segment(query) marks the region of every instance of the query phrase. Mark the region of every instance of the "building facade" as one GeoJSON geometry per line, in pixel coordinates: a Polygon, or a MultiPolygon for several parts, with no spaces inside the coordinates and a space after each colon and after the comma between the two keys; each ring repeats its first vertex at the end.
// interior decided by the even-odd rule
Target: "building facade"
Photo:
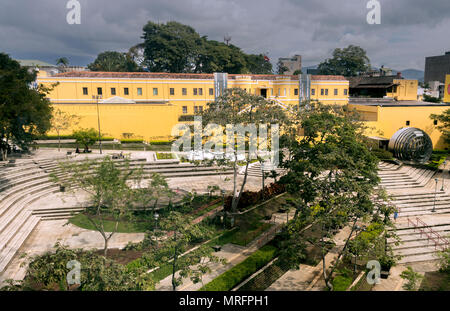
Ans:
{"type": "Polygon", "coordinates": [[[289,70],[284,73],[284,74],[288,75],[292,75],[297,71],[301,71],[302,69],[302,59],[301,55],[295,55],[291,58],[279,58],[279,63],[283,66],[289,70]]]}
{"type": "Polygon", "coordinates": [[[445,53],[445,55],[438,56],[426,57],[425,66],[425,75],[424,79],[425,83],[433,81],[438,81],[444,84],[446,75],[450,73],[450,51],[445,53]]]}
{"type": "MultiPolygon", "coordinates": [[[[277,75],[193,74],[149,73],[142,72],[134,73],[94,72],[83,71],[62,73],[51,76],[39,76],[37,82],[48,86],[55,85],[48,97],[56,109],[80,116],[79,127],[88,128],[97,128],[97,95],[102,96],[98,101],[102,132],[120,139],[124,133],[132,133],[147,140],[157,140],[170,137],[172,128],[178,123],[206,108],[208,103],[213,101],[222,88],[241,88],[252,94],[256,94],[285,105],[297,105],[301,101],[302,91],[299,76],[277,75]]],[[[349,82],[342,76],[309,76],[308,92],[310,99],[318,100],[324,103],[344,105],[348,104],[349,82]]]]}
{"type": "Polygon", "coordinates": [[[443,101],[450,104],[450,74],[449,74],[447,75],[446,76],[445,85],[443,91],[444,95],[443,96],[443,101]]]}

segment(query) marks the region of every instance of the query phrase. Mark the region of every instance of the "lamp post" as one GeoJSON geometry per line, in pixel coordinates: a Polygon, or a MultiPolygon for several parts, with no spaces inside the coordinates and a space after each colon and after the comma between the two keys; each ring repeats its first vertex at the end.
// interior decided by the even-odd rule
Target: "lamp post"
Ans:
{"type": "Polygon", "coordinates": [[[99,109],[99,99],[103,98],[102,97],[102,95],[93,95],[92,98],[95,99],[96,99],[97,110],[98,122],[99,140],[99,146],[100,154],[102,154],[101,134],[100,124],[99,109]]]}
{"type": "Polygon", "coordinates": [[[154,232],[157,228],[158,221],[157,223],[159,216],[159,214],[155,212],[154,216],[155,220],[155,225],[154,232]]]}
{"type": "Polygon", "coordinates": [[[435,193],[434,197],[433,208],[431,212],[433,212],[433,214],[436,210],[435,211],[436,200],[437,188],[438,184],[438,180],[439,179],[435,178],[435,193]]]}
{"type": "Polygon", "coordinates": [[[443,162],[444,167],[443,165],[442,177],[441,175],[442,179],[442,186],[440,191],[444,191],[444,179],[445,171],[446,161],[443,162]]]}

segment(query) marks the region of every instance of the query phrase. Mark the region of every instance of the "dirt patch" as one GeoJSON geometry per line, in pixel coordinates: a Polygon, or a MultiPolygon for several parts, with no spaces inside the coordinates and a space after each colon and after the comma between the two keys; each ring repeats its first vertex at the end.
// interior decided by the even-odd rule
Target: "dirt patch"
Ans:
{"type": "MultiPolygon", "coordinates": [[[[138,258],[142,257],[143,252],[142,251],[130,250],[112,249],[108,249],[108,253],[107,258],[116,261],[117,263],[125,265],[134,260],[138,258]]],[[[103,250],[99,250],[95,252],[95,253],[99,255],[103,255],[103,250]]]]}

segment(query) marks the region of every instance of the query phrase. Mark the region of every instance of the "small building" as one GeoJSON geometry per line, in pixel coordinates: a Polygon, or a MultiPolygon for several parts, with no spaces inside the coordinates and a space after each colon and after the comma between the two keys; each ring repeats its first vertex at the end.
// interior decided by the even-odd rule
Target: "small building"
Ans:
{"type": "Polygon", "coordinates": [[[297,71],[301,71],[302,67],[302,56],[300,55],[295,55],[291,58],[279,58],[279,62],[280,62],[282,66],[286,67],[289,70],[285,72],[283,73],[287,75],[292,75],[297,71]]]}
{"type": "Polygon", "coordinates": [[[450,75],[449,73],[446,77],[445,84],[443,88],[443,101],[450,104],[450,75]]]}
{"type": "Polygon", "coordinates": [[[418,80],[408,80],[403,78],[399,72],[397,75],[372,77],[370,76],[365,76],[349,77],[350,85],[350,96],[353,97],[382,98],[389,98],[398,101],[417,100],[418,80]]]}

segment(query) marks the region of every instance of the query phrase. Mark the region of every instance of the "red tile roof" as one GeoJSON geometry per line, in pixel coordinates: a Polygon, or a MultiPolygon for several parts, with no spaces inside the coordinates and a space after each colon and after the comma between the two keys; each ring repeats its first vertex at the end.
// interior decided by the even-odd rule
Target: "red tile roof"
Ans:
{"type": "MultiPolygon", "coordinates": [[[[149,79],[153,78],[160,79],[214,79],[214,74],[194,73],[172,73],[136,72],[117,72],[83,71],[75,71],[73,72],[67,72],[56,74],[53,77],[66,77],[89,78],[122,78],[145,79],[149,79]]],[[[290,75],[266,75],[244,74],[229,74],[229,78],[234,80],[239,76],[250,76],[252,80],[275,80],[278,78],[286,78],[292,80],[298,80],[298,76],[290,75]]],[[[313,75],[311,80],[347,80],[344,76],[326,75],[313,75]]]]}

